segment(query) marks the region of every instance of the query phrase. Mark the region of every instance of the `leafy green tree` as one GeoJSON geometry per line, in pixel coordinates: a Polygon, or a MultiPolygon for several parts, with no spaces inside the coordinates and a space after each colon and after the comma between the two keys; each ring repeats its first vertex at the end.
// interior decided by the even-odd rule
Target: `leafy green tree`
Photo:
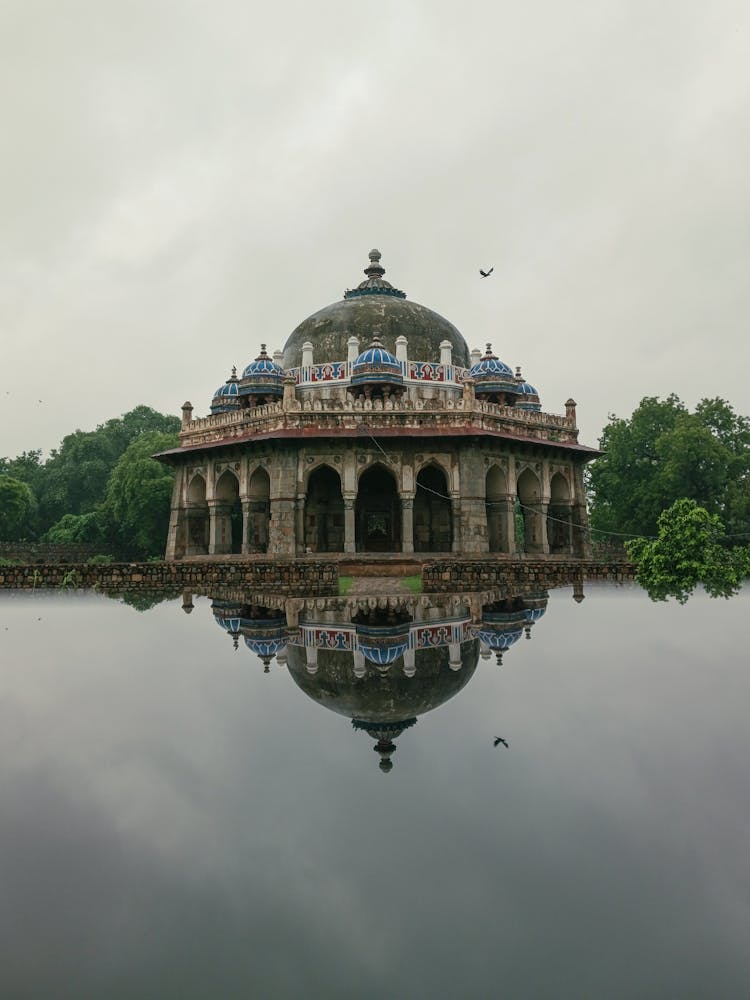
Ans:
{"type": "Polygon", "coordinates": [[[36,501],[32,491],[27,484],[7,474],[0,474],[0,541],[13,541],[28,537],[33,523],[36,507],[36,501]]]}
{"type": "MultiPolygon", "coordinates": [[[[109,478],[118,460],[132,442],[141,435],[149,432],[176,433],[181,425],[178,417],[159,413],[149,407],[141,405],[119,417],[107,421],[92,431],[76,431],[65,436],[57,449],[53,450],[46,462],[41,461],[41,451],[26,452],[14,459],[0,458],[0,474],[8,474],[30,486],[38,501],[36,530],[41,535],[57,527],[66,515],[79,516],[93,513],[102,507],[105,500],[109,478]]],[[[76,524],[67,520],[61,532],[88,535],[95,534],[93,521],[89,519],[76,524]]],[[[77,540],[99,540],[86,537],[77,540]]],[[[110,529],[105,525],[105,533],[110,529]]]]}
{"type": "Polygon", "coordinates": [[[588,477],[591,499],[591,523],[593,529],[637,535],[655,535],[659,514],[679,498],[694,499],[711,513],[719,514],[731,535],[750,530],[750,421],[736,414],[730,404],[720,399],[704,399],[691,414],[677,396],[671,395],[664,400],[653,397],[644,398],[628,420],[612,416],[600,439],[600,445],[604,453],[590,468],[588,477]]]}
{"type": "Polygon", "coordinates": [[[654,600],[665,600],[670,596],[675,597],[680,604],[684,604],[697,585],[702,584],[709,595],[728,597],[736,593],[744,577],[750,574],[750,547],[727,548],[723,543],[725,534],[723,525],[718,515],[711,514],[693,500],[684,498],[678,500],[658,517],[658,537],[652,540],[638,538],[625,543],[629,556],[637,566],[636,578],[654,600]]]}
{"type": "Polygon", "coordinates": [[[53,544],[110,544],[112,532],[112,523],[107,511],[101,507],[84,514],[66,514],[47,531],[43,537],[44,541],[53,544]]]}
{"type": "Polygon", "coordinates": [[[131,443],[116,464],[108,481],[106,506],[116,525],[122,546],[141,555],[162,554],[166,542],[174,477],[172,470],[152,458],[152,454],[177,446],[178,435],[149,430],[142,434],[131,443]]]}

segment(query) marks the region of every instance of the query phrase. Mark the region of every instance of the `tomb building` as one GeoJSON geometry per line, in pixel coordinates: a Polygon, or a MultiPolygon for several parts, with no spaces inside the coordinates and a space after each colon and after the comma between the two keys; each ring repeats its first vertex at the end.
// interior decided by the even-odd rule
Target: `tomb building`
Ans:
{"type": "Polygon", "coordinates": [[[339,300],[304,319],[275,354],[263,347],[239,374],[235,368],[214,393],[207,416],[195,417],[190,402],[183,405],[179,447],[156,456],[175,467],[175,475],[166,559],[263,553],[291,557],[325,553],[490,553],[500,558],[588,557],[589,538],[583,476],[585,464],[599,452],[578,443],[575,401],[567,399],[564,415],[545,411],[536,388],[487,344],[485,351],[471,350],[455,325],[387,282],[379,251],[371,250],[364,280],[339,300]]]}

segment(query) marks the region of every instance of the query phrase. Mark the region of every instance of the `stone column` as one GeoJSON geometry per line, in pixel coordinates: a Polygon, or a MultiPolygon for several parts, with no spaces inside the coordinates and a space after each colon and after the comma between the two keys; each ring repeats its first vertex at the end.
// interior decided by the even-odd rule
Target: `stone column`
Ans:
{"type": "Polygon", "coordinates": [[[168,535],[165,554],[165,559],[169,561],[181,558],[186,554],[187,540],[186,519],[183,494],[184,467],[179,467],[176,473],[172,497],[168,535]]]}
{"type": "Polygon", "coordinates": [[[344,510],[344,552],[356,552],[356,546],[355,509],[355,497],[350,495],[343,496],[344,510]]]}
{"type": "Polygon", "coordinates": [[[402,525],[402,553],[414,553],[413,521],[413,515],[414,495],[405,496],[403,494],[400,499],[401,501],[402,525]]]}
{"type": "Polygon", "coordinates": [[[295,528],[295,499],[286,497],[279,497],[270,499],[270,509],[271,513],[269,529],[269,542],[268,551],[269,555],[292,556],[296,555],[295,528]]]}
{"type": "Polygon", "coordinates": [[[305,527],[304,523],[305,495],[298,495],[295,502],[295,535],[296,543],[295,547],[297,555],[305,554],[305,527]]]}
{"type": "Polygon", "coordinates": [[[549,546],[547,528],[547,516],[549,509],[549,502],[541,502],[538,504],[541,534],[541,553],[545,555],[549,555],[549,546]]]}
{"type": "Polygon", "coordinates": [[[208,549],[209,555],[219,555],[231,553],[232,545],[231,520],[231,506],[220,500],[209,500],[208,504],[209,514],[209,545],[208,549]]]}
{"type": "Polygon", "coordinates": [[[504,541],[503,550],[509,554],[513,554],[516,550],[515,515],[515,500],[511,497],[507,497],[503,502],[503,507],[501,508],[501,515],[503,519],[504,535],[504,541]]]}
{"type": "Polygon", "coordinates": [[[252,527],[252,512],[251,514],[252,501],[248,498],[241,498],[242,514],[242,538],[241,551],[243,555],[250,553],[252,549],[250,538],[252,527]]]}
{"type": "Polygon", "coordinates": [[[462,551],[462,547],[461,540],[463,535],[462,526],[462,504],[460,496],[451,495],[450,499],[451,507],[451,519],[452,537],[451,552],[458,553],[462,551]]]}

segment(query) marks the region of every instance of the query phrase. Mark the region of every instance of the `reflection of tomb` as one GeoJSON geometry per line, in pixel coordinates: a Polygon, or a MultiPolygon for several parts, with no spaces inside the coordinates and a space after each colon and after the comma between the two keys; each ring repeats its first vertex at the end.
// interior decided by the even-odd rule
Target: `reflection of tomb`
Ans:
{"type": "Polygon", "coordinates": [[[475,672],[481,654],[488,659],[493,651],[500,663],[503,655],[545,612],[548,596],[546,591],[508,598],[497,594],[418,597],[279,599],[276,607],[236,600],[212,601],[213,615],[239,649],[239,639],[262,660],[266,673],[274,661],[287,668],[297,686],[314,701],[337,714],[351,719],[354,730],[365,732],[373,739],[383,772],[391,771],[396,739],[421,716],[447,702],[466,685],[475,672]]]}

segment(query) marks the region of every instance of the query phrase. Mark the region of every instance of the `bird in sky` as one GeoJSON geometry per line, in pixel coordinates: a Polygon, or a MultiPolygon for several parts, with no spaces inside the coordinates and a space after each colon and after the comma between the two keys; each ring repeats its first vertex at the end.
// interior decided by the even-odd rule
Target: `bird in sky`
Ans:
{"type": "Polygon", "coordinates": [[[509,743],[504,738],[500,737],[496,737],[494,740],[493,746],[497,747],[501,743],[507,748],[509,748],[509,743]]]}
{"type": "Polygon", "coordinates": [[[493,273],[494,269],[494,266],[489,269],[490,270],[484,271],[486,270],[479,269],[480,277],[485,278],[489,276],[493,273]]]}

